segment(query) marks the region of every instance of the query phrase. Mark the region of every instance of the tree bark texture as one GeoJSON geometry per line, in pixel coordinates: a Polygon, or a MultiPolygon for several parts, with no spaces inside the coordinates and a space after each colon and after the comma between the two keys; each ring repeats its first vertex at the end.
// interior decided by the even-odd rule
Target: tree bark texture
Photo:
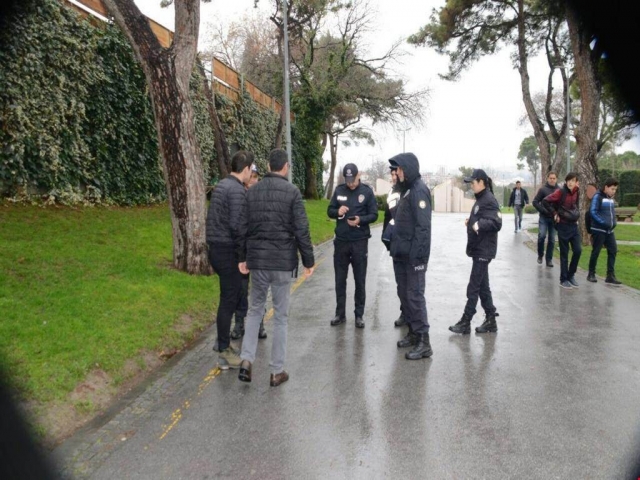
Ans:
{"type": "Polygon", "coordinates": [[[335,171],[337,163],[337,159],[338,137],[331,134],[328,134],[331,161],[330,166],[329,177],[327,185],[326,198],[330,200],[333,194],[334,186],[335,171]]]}
{"type": "Polygon", "coordinates": [[[207,100],[208,112],[212,129],[214,136],[214,142],[216,150],[217,163],[220,180],[229,175],[228,171],[231,161],[229,154],[228,144],[226,140],[226,136],[223,130],[216,110],[213,83],[209,85],[205,72],[203,64],[198,60],[197,64],[200,72],[203,79],[204,85],[205,96],[207,100]]]}
{"type": "MultiPolygon", "coordinates": [[[[597,65],[598,59],[591,48],[592,36],[580,19],[572,9],[567,9],[567,19],[572,51],[575,59],[576,79],[580,88],[581,100],[581,111],[579,124],[573,133],[576,139],[576,165],[573,169],[578,171],[581,188],[582,212],[588,207],[588,199],[585,193],[586,185],[596,182],[597,170],[597,149],[599,114],[599,110],[601,95],[601,84],[597,71],[597,65]]],[[[588,237],[583,221],[581,217],[581,230],[583,241],[587,242],[588,237]]]]}
{"type": "Polygon", "coordinates": [[[542,172],[544,176],[549,171],[551,163],[550,144],[548,139],[544,131],[544,126],[538,117],[530,92],[530,80],[528,72],[528,56],[526,44],[526,31],[524,7],[524,0],[518,0],[518,38],[517,42],[518,52],[518,70],[520,75],[523,100],[527,114],[534,131],[534,135],[540,151],[541,163],[542,172]]]}
{"type": "Polygon", "coordinates": [[[304,197],[308,199],[314,199],[314,200],[319,198],[318,187],[316,175],[316,170],[315,159],[307,157],[305,160],[305,193],[304,197]]]}
{"type": "Polygon", "coordinates": [[[200,0],[175,0],[176,28],[172,46],[166,49],[161,46],[152,31],[146,18],[141,13],[132,0],[103,0],[106,7],[129,39],[135,53],[143,68],[149,89],[153,107],[172,221],[173,245],[173,263],[175,268],[193,274],[211,274],[207,253],[205,225],[206,202],[202,164],[194,126],[194,114],[189,95],[189,81],[196,57],[199,20],[200,0]]]}

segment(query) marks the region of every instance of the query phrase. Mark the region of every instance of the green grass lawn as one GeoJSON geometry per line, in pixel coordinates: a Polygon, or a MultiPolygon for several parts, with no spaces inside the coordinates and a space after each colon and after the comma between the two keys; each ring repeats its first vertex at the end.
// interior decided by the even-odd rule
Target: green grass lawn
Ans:
{"type": "MultiPolygon", "coordinates": [[[[219,289],[217,276],[201,277],[184,274],[171,268],[172,245],[170,216],[167,205],[141,208],[47,208],[9,205],[0,205],[0,329],[0,366],[9,373],[9,381],[23,399],[40,403],[62,401],[92,370],[101,369],[118,383],[125,379],[124,367],[127,359],[135,359],[145,352],[181,348],[212,320],[219,289]]],[[[331,239],[335,224],[326,215],[328,200],[306,201],[313,244],[331,239]]]]}
{"type": "Polygon", "coordinates": [[[623,223],[618,223],[615,229],[615,235],[617,240],[630,241],[636,241],[640,242],[640,225],[626,225],[623,223]]]}

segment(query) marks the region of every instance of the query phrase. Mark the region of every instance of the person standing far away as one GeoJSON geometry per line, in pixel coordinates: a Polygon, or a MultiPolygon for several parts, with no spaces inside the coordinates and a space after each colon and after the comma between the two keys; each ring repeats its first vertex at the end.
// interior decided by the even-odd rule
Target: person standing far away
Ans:
{"type": "MultiPolygon", "coordinates": [[[[391,240],[395,226],[395,221],[394,219],[400,197],[400,187],[397,176],[397,169],[398,167],[395,161],[389,160],[390,164],[390,171],[392,187],[387,196],[385,207],[382,234],[382,241],[389,252],[390,249],[391,240]]],[[[407,325],[406,319],[401,304],[400,309],[400,315],[394,322],[395,327],[401,327],[407,325]]]]}
{"type": "Polygon", "coordinates": [[[401,307],[407,321],[409,331],[405,337],[397,342],[398,348],[414,347],[404,355],[407,360],[416,360],[431,357],[433,353],[430,343],[428,318],[425,294],[426,282],[426,272],[430,255],[431,239],[431,193],[421,178],[418,158],[412,153],[404,153],[394,156],[390,161],[391,165],[398,165],[397,171],[400,197],[395,216],[394,228],[390,250],[393,260],[398,294],[401,302],[401,307]]]}
{"type": "MultiPolygon", "coordinates": [[[[242,275],[242,290],[240,303],[235,313],[235,323],[230,335],[232,339],[236,340],[242,338],[245,332],[244,321],[248,311],[248,297],[250,278],[250,274],[242,275]]],[[[249,180],[245,185],[245,189],[248,189],[258,183],[259,179],[259,174],[255,162],[251,167],[251,175],[249,180]]],[[[258,339],[263,339],[267,338],[267,334],[264,328],[264,319],[260,325],[258,339]]]]}
{"type": "Polygon", "coordinates": [[[251,152],[239,151],[232,158],[230,175],[219,182],[212,193],[206,224],[206,234],[210,264],[219,277],[220,293],[216,322],[218,338],[213,348],[219,351],[218,364],[220,369],[239,368],[241,361],[238,352],[230,345],[230,334],[231,320],[241,301],[242,289],[242,276],[238,269],[239,254],[246,234],[246,194],[244,183],[248,182],[251,174],[251,166],[254,161],[254,156],[251,152]]]}
{"type": "Polygon", "coordinates": [[[336,220],[334,244],[334,261],[336,304],[335,317],[330,321],[331,326],[337,326],[346,322],[346,287],[349,265],[352,265],[355,284],[355,327],[364,329],[365,323],[363,318],[366,298],[366,278],[368,255],[368,241],[371,236],[369,225],[377,220],[378,216],[377,202],[372,188],[360,181],[360,176],[356,164],[350,163],[343,168],[345,183],[337,186],[335,190],[327,210],[328,217],[336,220]]]}
{"type": "Polygon", "coordinates": [[[287,180],[289,166],[286,152],[280,149],[274,149],[269,154],[269,173],[256,185],[250,188],[247,193],[246,238],[240,252],[240,261],[237,267],[242,274],[251,273],[250,305],[247,317],[241,355],[242,361],[238,378],[244,382],[252,382],[252,365],[256,356],[259,328],[265,309],[269,288],[271,292],[274,312],[270,369],[270,386],[276,387],[287,381],[290,377],[284,369],[286,351],[291,282],[298,276],[298,251],[301,255],[305,278],[314,272],[314,256],[307,216],[299,189],[287,180]]]}
{"type": "Polygon", "coordinates": [[[606,180],[602,189],[596,192],[591,201],[590,206],[592,246],[592,250],[589,263],[589,270],[587,279],[589,282],[596,283],[595,272],[599,255],[603,246],[605,246],[607,253],[607,269],[605,283],[615,286],[620,286],[621,282],[616,279],[615,272],[615,263],[617,252],[617,244],[614,231],[617,224],[617,219],[615,211],[615,196],[619,183],[615,178],[610,178],[606,180]]]}
{"type": "Polygon", "coordinates": [[[529,199],[526,190],[521,188],[521,181],[518,180],[515,187],[512,191],[509,202],[509,207],[513,207],[514,211],[515,228],[514,233],[521,231],[522,220],[524,207],[529,203],[529,199]]]}
{"type": "Polygon", "coordinates": [[[532,204],[539,213],[538,251],[537,263],[541,265],[543,261],[543,257],[546,258],[546,267],[553,267],[553,255],[555,243],[556,230],[552,211],[547,211],[542,203],[543,199],[551,194],[560,187],[557,186],[557,174],[550,170],[547,175],[546,182],[538,191],[532,202],[532,204]],[[546,255],[545,254],[545,241],[548,235],[546,255]]]}
{"type": "Polygon", "coordinates": [[[448,328],[452,332],[462,334],[470,334],[470,323],[476,312],[478,298],[485,313],[485,319],[481,326],[475,328],[476,333],[493,333],[498,331],[496,319],[499,315],[493,302],[489,278],[489,264],[496,257],[497,251],[498,234],[502,226],[502,217],[498,203],[493,193],[493,186],[491,178],[481,169],[475,169],[470,177],[464,179],[465,183],[470,183],[476,200],[469,217],[465,221],[467,233],[467,241],[466,254],[472,258],[472,268],[467,289],[467,300],[462,317],[459,322],[448,328]]]}
{"type": "Polygon", "coordinates": [[[578,227],[578,221],[580,216],[579,207],[579,183],[577,173],[569,172],[565,178],[565,185],[543,199],[542,204],[546,210],[553,212],[553,218],[557,229],[560,248],[560,261],[561,265],[560,286],[565,289],[578,288],[580,284],[575,280],[575,275],[582,250],[580,233],[578,227]],[[568,259],[569,249],[570,245],[573,252],[570,265],[568,259]]]}

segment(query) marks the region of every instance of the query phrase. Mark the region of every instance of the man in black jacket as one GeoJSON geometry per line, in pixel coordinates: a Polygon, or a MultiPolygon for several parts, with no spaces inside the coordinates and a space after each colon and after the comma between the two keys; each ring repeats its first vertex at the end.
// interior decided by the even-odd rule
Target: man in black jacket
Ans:
{"type": "Polygon", "coordinates": [[[418,157],[411,153],[402,153],[390,159],[398,166],[397,171],[401,197],[396,211],[394,232],[391,241],[391,254],[393,258],[398,294],[409,328],[409,332],[406,337],[398,342],[398,348],[414,346],[412,350],[405,355],[405,359],[414,360],[429,357],[433,354],[429,339],[429,327],[425,296],[426,272],[430,254],[431,232],[431,193],[420,177],[418,157]]]}
{"type": "Polygon", "coordinates": [[[305,276],[311,276],[314,268],[314,256],[308,220],[300,192],[296,187],[287,181],[288,166],[286,152],[277,148],[271,152],[269,158],[269,173],[247,192],[246,242],[242,245],[238,269],[244,274],[251,272],[250,308],[246,319],[245,332],[241,353],[242,363],[238,379],[247,382],[251,382],[251,367],[256,355],[260,322],[263,316],[269,287],[271,291],[274,311],[272,340],[270,385],[275,387],[288,380],[289,376],[284,367],[286,352],[288,313],[290,298],[290,286],[298,271],[298,250],[301,255],[305,276]]]}
{"type": "Polygon", "coordinates": [[[378,217],[377,204],[373,190],[367,185],[362,183],[356,165],[351,163],[344,166],[343,173],[346,183],[340,185],[336,188],[327,211],[329,217],[337,220],[335,230],[334,253],[335,286],[337,303],[335,316],[331,321],[332,327],[346,322],[346,284],[349,266],[352,265],[355,283],[355,326],[363,329],[365,325],[363,318],[366,296],[366,279],[368,248],[368,240],[371,236],[369,224],[375,222],[378,217]]]}
{"type": "Polygon", "coordinates": [[[219,353],[218,364],[221,369],[239,368],[241,361],[237,351],[230,345],[230,330],[232,317],[239,305],[242,293],[242,276],[238,269],[239,255],[246,232],[246,197],[244,183],[249,181],[254,157],[252,153],[240,150],[232,158],[230,175],[219,182],[212,193],[206,226],[206,234],[210,263],[219,277],[220,287],[220,297],[216,319],[218,339],[216,343],[219,353]]]}
{"type": "Polygon", "coordinates": [[[518,180],[515,187],[512,191],[509,202],[509,207],[513,207],[514,211],[515,227],[514,233],[516,233],[522,230],[521,227],[524,207],[529,203],[529,199],[526,190],[522,189],[520,180],[518,180]]]}
{"type": "Polygon", "coordinates": [[[548,236],[546,255],[546,263],[547,267],[553,267],[553,253],[554,249],[556,232],[555,223],[553,219],[553,213],[546,210],[541,201],[560,187],[557,186],[557,176],[555,172],[549,171],[547,175],[547,179],[546,184],[539,189],[531,204],[539,213],[538,251],[538,264],[542,264],[543,258],[545,255],[545,240],[548,236]]]}

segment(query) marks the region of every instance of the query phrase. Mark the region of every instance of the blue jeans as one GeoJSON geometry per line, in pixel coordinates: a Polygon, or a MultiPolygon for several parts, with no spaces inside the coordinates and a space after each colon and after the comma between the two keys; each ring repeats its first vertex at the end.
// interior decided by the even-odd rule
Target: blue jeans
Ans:
{"type": "Polygon", "coordinates": [[[545,217],[540,214],[539,222],[538,245],[538,257],[543,257],[545,253],[545,240],[548,234],[548,240],[546,256],[546,261],[551,262],[553,257],[553,253],[555,242],[556,229],[553,218],[545,217]]]}

